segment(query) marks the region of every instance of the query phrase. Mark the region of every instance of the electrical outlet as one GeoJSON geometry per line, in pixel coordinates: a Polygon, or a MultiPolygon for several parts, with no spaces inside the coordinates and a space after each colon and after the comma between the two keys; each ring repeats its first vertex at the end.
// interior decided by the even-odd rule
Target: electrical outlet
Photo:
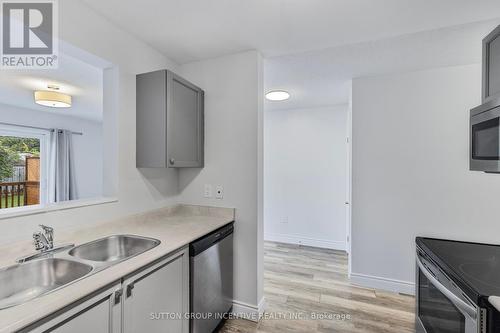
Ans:
{"type": "Polygon", "coordinates": [[[215,198],[218,199],[223,199],[224,195],[224,190],[223,186],[219,185],[216,187],[215,198]]]}
{"type": "Polygon", "coordinates": [[[211,198],[212,196],[212,185],[208,184],[205,184],[204,187],[204,197],[207,198],[211,198]]]}

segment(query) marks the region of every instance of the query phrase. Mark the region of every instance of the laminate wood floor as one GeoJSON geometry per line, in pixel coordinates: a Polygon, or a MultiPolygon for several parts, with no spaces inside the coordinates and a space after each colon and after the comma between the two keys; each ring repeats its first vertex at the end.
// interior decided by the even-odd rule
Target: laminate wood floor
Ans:
{"type": "Polygon", "coordinates": [[[267,318],[262,318],[259,323],[241,319],[228,320],[220,331],[225,333],[276,332],[299,332],[398,333],[414,332],[415,301],[413,296],[404,295],[354,286],[347,279],[347,256],[345,252],[286,244],[265,242],[265,255],[264,292],[267,303],[266,314],[267,318]]]}

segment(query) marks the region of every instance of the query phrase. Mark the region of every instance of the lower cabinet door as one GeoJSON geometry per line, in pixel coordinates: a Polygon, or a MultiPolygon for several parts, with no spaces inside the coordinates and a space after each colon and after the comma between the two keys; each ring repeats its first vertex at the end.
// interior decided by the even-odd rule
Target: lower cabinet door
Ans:
{"type": "Polygon", "coordinates": [[[109,302],[101,302],[100,304],[96,304],[84,312],[80,314],[52,330],[48,332],[59,333],[86,333],[90,332],[97,333],[108,333],[110,328],[109,302]]]}
{"type": "Polygon", "coordinates": [[[125,280],[123,285],[125,294],[123,318],[123,325],[124,333],[138,333],[142,332],[155,333],[189,333],[189,320],[187,316],[189,309],[189,260],[188,251],[184,250],[148,268],[125,280]]]}
{"type": "Polygon", "coordinates": [[[68,310],[57,316],[49,320],[45,320],[40,324],[36,323],[17,332],[44,333],[117,333],[121,333],[122,295],[121,284],[117,284],[109,289],[98,293],[91,298],[83,301],[78,304],[70,306],[68,310]]]}

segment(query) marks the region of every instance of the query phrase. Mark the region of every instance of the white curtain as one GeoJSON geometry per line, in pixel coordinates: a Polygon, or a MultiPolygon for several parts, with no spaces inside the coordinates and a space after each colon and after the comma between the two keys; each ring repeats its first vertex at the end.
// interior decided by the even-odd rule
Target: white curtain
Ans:
{"type": "Polygon", "coordinates": [[[48,165],[49,169],[48,185],[49,189],[48,194],[50,203],[72,200],[77,199],[76,181],[75,180],[72,141],[72,132],[67,130],[59,129],[53,129],[50,134],[49,161],[48,165]]]}

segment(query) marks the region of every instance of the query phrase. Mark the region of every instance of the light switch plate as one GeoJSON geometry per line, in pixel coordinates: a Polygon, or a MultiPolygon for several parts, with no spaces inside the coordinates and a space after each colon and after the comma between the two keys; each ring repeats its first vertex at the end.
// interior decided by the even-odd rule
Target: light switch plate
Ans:
{"type": "Polygon", "coordinates": [[[216,187],[215,198],[218,199],[223,199],[224,195],[224,190],[223,186],[219,185],[216,187]]]}
{"type": "Polygon", "coordinates": [[[212,185],[208,184],[205,184],[204,187],[204,197],[207,198],[211,198],[212,196],[212,185]]]}

